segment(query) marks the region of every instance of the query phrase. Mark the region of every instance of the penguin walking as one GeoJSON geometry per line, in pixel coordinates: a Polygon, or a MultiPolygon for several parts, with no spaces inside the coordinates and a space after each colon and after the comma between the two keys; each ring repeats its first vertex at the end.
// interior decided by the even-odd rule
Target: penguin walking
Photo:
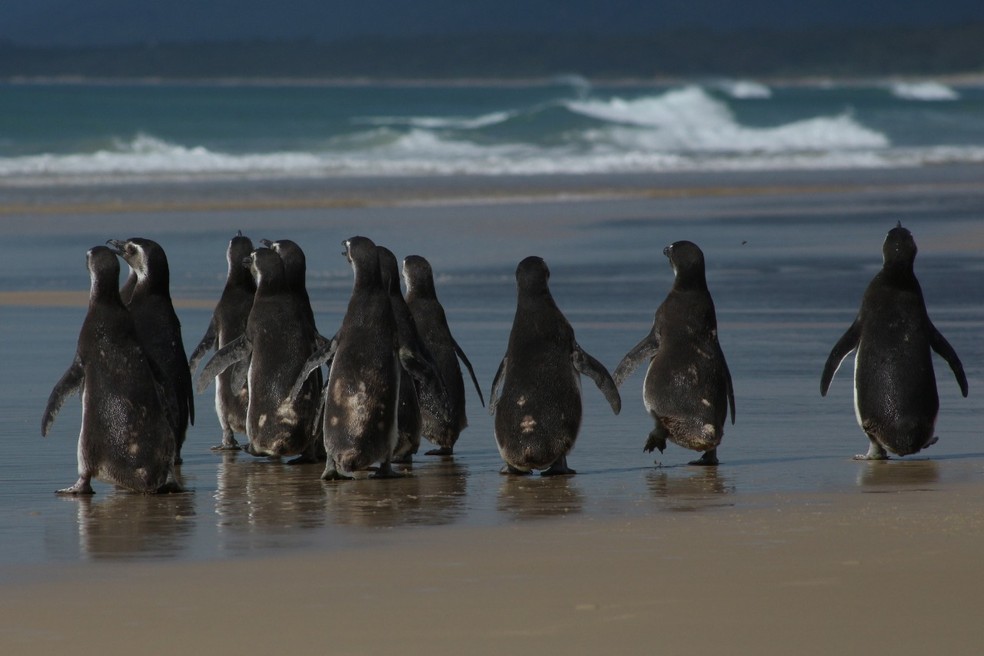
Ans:
{"type": "Polygon", "coordinates": [[[182,463],[181,452],[189,424],[194,424],[194,392],[189,365],[182,338],[180,322],[174,310],[169,291],[169,264],[164,250],[157,242],[142,238],[132,238],[126,241],[112,240],[107,241],[130,266],[133,285],[131,291],[129,282],[124,286],[129,295],[126,306],[133,317],[139,339],[145,351],[162,373],[176,416],[175,437],[176,441],[175,464],[182,463]]]}
{"type": "MultiPolygon", "coordinates": [[[[240,232],[230,240],[227,249],[227,279],[222,293],[205,334],[189,358],[189,370],[194,373],[205,353],[214,349],[221,349],[244,334],[256,290],[256,284],[250,271],[243,266],[243,260],[249,257],[254,248],[251,240],[240,232]]],[[[215,409],[222,431],[222,442],[212,450],[239,450],[240,446],[234,437],[235,433],[245,434],[248,403],[247,362],[237,362],[215,378],[215,409]]]]}
{"type": "Polygon", "coordinates": [[[833,377],[848,354],[856,349],[854,382],[856,419],[869,439],[869,451],[856,459],[879,460],[888,458],[888,452],[901,456],[917,453],[938,441],[934,431],[939,408],[939,401],[931,351],[938,353],[949,365],[965,398],[968,394],[968,383],[961,363],[955,351],[929,318],[921,288],[913,270],[917,247],[911,233],[899,224],[888,233],[883,245],[883,267],[870,282],[863,296],[859,312],[852,324],[834,346],[825,364],[821,379],[821,395],[825,396],[833,377]]]}
{"type": "Polygon", "coordinates": [[[312,377],[305,376],[295,396],[290,395],[299,372],[314,349],[315,337],[303,306],[288,288],[287,278],[282,260],[273,250],[262,248],[253,251],[243,264],[250,267],[257,289],[244,334],[218,350],[199,375],[197,391],[202,392],[210,381],[231,366],[240,362],[247,363],[248,402],[246,428],[249,443],[244,450],[252,455],[275,457],[307,454],[311,448],[320,390],[312,377]]]}
{"type": "Polygon", "coordinates": [[[697,245],[688,241],[678,241],[666,247],[663,252],[669,259],[675,275],[671,290],[656,312],[653,326],[649,334],[624,357],[616,368],[614,378],[618,387],[642,362],[650,361],[643,387],[644,405],[656,422],[643,449],[648,452],[658,449],[662,454],[668,440],[686,448],[702,452],[702,456],[689,465],[718,465],[717,452],[729,408],[733,424],[735,420],[735,403],[731,374],[718,340],[715,307],[706,283],[704,255],[697,245]]]}
{"type": "Polygon", "coordinates": [[[41,433],[46,436],[66,398],[76,391],[81,392],[83,412],[77,452],[79,477],[75,484],[57,492],[68,495],[93,494],[91,479],[96,478],[136,492],[176,491],[180,489],[172,476],[176,448],[173,418],[168,415],[161,373],[141,347],[133,317],[123,304],[118,289],[120,266],[115,253],[105,246],[97,246],[86,252],[87,266],[90,276],[90,294],[88,310],[80,332],[76,354],[72,364],[53,388],[43,415],[41,433]]]}
{"type": "Polygon", "coordinates": [[[463,378],[458,361],[459,357],[468,370],[483,407],[484,399],[472,366],[464,352],[452,336],[443,307],[437,298],[431,265],[424,257],[412,255],[404,259],[403,272],[407,289],[406,300],[421,338],[435,362],[446,389],[451,406],[451,417],[443,418],[427,407],[422,409],[422,435],[437,445],[437,449],[427,451],[426,455],[450,456],[461,432],[467,427],[467,420],[463,378]]]}
{"type": "Polygon", "coordinates": [[[542,476],[576,474],[567,464],[567,455],[573,447],[579,431],[582,415],[580,374],[585,374],[599,387],[616,415],[621,409],[621,400],[614,382],[605,367],[577,344],[573,329],[556,304],[548,288],[549,268],[540,257],[528,257],[519,263],[516,273],[517,285],[517,308],[506,351],[493,380],[489,409],[494,416],[494,433],[499,452],[506,464],[501,473],[528,474],[534,469],[540,470],[542,476]]]}

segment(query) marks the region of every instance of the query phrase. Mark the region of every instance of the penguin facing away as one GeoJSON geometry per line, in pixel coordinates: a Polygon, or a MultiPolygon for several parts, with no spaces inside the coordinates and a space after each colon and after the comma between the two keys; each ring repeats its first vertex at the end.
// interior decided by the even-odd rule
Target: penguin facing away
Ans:
{"type": "Polygon", "coordinates": [[[573,447],[579,431],[582,415],[580,374],[585,374],[599,387],[615,414],[620,413],[621,401],[614,382],[605,367],[577,344],[572,327],[557,306],[548,288],[549,269],[540,257],[526,257],[517,267],[517,308],[506,351],[493,380],[489,409],[494,416],[494,433],[499,452],[505,463],[502,474],[528,474],[534,469],[540,470],[542,476],[575,474],[567,463],[567,455],[573,447]]]}
{"type": "MultiPolygon", "coordinates": [[[[254,248],[251,240],[240,232],[230,240],[227,249],[227,279],[223,290],[205,334],[189,358],[189,368],[193,374],[206,352],[224,347],[244,334],[256,290],[256,284],[250,271],[243,266],[243,260],[249,257],[254,248]]],[[[215,409],[222,431],[222,442],[212,450],[239,450],[239,445],[234,436],[236,432],[245,435],[248,403],[248,387],[246,383],[248,362],[238,362],[219,374],[215,380],[215,409]]]]}
{"type": "Polygon", "coordinates": [[[132,238],[125,241],[112,240],[107,241],[131,268],[130,278],[136,278],[125,305],[132,315],[141,344],[158,369],[163,373],[165,385],[170,397],[169,403],[175,407],[176,424],[175,433],[176,444],[175,464],[181,464],[181,449],[185,441],[188,425],[194,423],[194,392],[189,365],[182,338],[180,322],[174,310],[169,291],[169,269],[167,257],[162,247],[150,239],[132,238]]]}
{"type": "Polygon", "coordinates": [[[431,265],[424,257],[412,255],[404,258],[403,273],[407,288],[406,299],[421,339],[435,362],[445,386],[452,410],[449,419],[438,416],[429,406],[422,409],[422,435],[439,447],[429,451],[425,455],[453,456],[453,448],[460,434],[467,425],[465,405],[464,383],[458,360],[465,364],[484,408],[484,399],[472,366],[464,352],[451,334],[444,309],[437,297],[431,265]]]}
{"type": "Polygon", "coordinates": [[[619,387],[643,361],[649,363],[643,387],[644,406],[656,422],[643,449],[648,452],[658,449],[662,454],[668,440],[686,448],[702,452],[702,457],[689,463],[693,465],[718,465],[717,449],[722,440],[725,421],[729,410],[733,424],[735,420],[735,403],[731,374],[718,340],[715,307],[706,282],[704,255],[697,245],[688,241],[678,241],[663,249],[674,271],[674,282],[666,298],[657,309],[651,331],[620,361],[613,378],[619,387]]]}
{"type": "Polygon", "coordinates": [[[181,490],[172,475],[175,450],[174,418],[168,415],[161,373],[143,350],[131,315],[122,303],[118,288],[120,267],[115,252],[104,246],[96,246],[87,252],[87,266],[90,276],[90,296],[88,310],[80,332],[76,354],[72,364],[53,388],[42,419],[42,436],[48,434],[59,411],[68,396],[77,391],[81,393],[83,410],[77,453],[79,477],[75,485],[57,492],[71,495],[92,494],[91,479],[96,478],[136,492],[150,493],[181,490]]]}
{"type": "Polygon", "coordinates": [[[834,346],[825,364],[821,379],[821,395],[825,396],[833,377],[848,354],[855,349],[855,412],[858,423],[869,439],[869,451],[856,459],[879,460],[888,458],[888,452],[901,456],[917,453],[938,441],[934,431],[939,408],[939,402],[931,351],[936,351],[949,365],[965,398],[968,394],[968,383],[961,363],[955,351],[929,319],[921,287],[913,271],[917,248],[911,233],[899,224],[887,233],[883,246],[883,267],[870,282],[863,296],[860,309],[853,323],[834,346]]]}
{"type": "Polygon", "coordinates": [[[254,456],[277,457],[308,454],[312,447],[320,391],[312,377],[305,376],[295,396],[290,395],[300,370],[314,348],[315,339],[303,307],[289,290],[282,260],[273,250],[262,248],[254,251],[242,264],[249,267],[258,287],[244,334],[217,351],[199,375],[198,388],[199,393],[219,374],[238,362],[247,362],[248,403],[246,429],[249,444],[244,450],[254,456]]]}

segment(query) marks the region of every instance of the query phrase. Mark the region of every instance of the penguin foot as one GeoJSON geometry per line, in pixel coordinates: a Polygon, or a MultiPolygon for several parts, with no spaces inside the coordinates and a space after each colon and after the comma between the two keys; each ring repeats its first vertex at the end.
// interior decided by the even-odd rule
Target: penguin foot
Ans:
{"type": "Polygon", "coordinates": [[[389,462],[385,462],[380,464],[380,465],[374,473],[369,476],[373,479],[402,478],[406,475],[393,470],[389,462]]]}
{"type": "Polygon", "coordinates": [[[529,470],[522,470],[514,467],[508,464],[506,464],[501,468],[499,473],[505,475],[528,476],[533,473],[529,470]]]}
{"type": "Polygon", "coordinates": [[[83,495],[91,495],[95,493],[91,486],[89,477],[81,476],[75,484],[70,487],[57,490],[55,493],[59,495],[70,495],[74,496],[83,495]]]}
{"type": "Polygon", "coordinates": [[[170,480],[155,491],[155,494],[167,494],[184,493],[185,489],[175,480],[170,480]]]}
{"type": "Polygon", "coordinates": [[[210,447],[211,451],[219,452],[224,451],[239,451],[243,449],[234,438],[229,442],[224,441],[220,444],[210,447]]]}
{"type": "Polygon", "coordinates": [[[854,455],[852,459],[858,461],[886,461],[890,459],[887,454],[874,455],[873,457],[870,453],[864,454],[858,454],[854,455]]]}
{"type": "Polygon", "coordinates": [[[565,455],[556,461],[547,469],[540,472],[540,477],[559,476],[566,476],[575,475],[576,471],[568,467],[565,455]]]}
{"type": "Polygon", "coordinates": [[[703,454],[699,459],[688,462],[688,465],[699,466],[717,466],[719,463],[716,453],[716,449],[712,449],[703,453],[703,454]]]}
{"type": "Polygon", "coordinates": [[[352,476],[343,475],[334,466],[328,466],[321,476],[321,480],[328,481],[349,480],[353,480],[352,476]]]}
{"type": "Polygon", "coordinates": [[[305,453],[287,461],[285,464],[288,465],[314,464],[320,462],[316,455],[309,454],[305,453]]]}
{"type": "Polygon", "coordinates": [[[658,427],[649,433],[647,441],[644,447],[644,451],[651,452],[657,449],[662,454],[667,446],[665,434],[662,427],[658,427]]]}
{"type": "Polygon", "coordinates": [[[442,456],[447,457],[453,455],[453,447],[441,447],[439,448],[430,450],[424,453],[425,455],[434,456],[442,456]]]}

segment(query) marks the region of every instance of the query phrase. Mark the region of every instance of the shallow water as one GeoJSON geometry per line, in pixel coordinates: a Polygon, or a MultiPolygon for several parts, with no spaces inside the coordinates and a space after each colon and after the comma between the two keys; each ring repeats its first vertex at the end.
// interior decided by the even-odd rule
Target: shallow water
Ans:
{"type": "Polygon", "coordinates": [[[189,353],[204,332],[225,276],[225,243],[239,228],[255,240],[292,238],[307,251],[310,290],[320,330],[332,335],[341,319],[351,286],[351,273],[341,253],[341,240],[364,233],[403,257],[414,252],[430,259],[453,332],[474,366],[486,396],[508,338],[515,305],[514,268],[525,255],[540,254],[551,267],[551,291],[585,349],[611,368],[646,332],[673,276],[661,249],[673,240],[690,239],[703,247],[718,314],[720,339],[734,378],[738,423],[727,426],[718,469],[687,467],[694,454],[671,444],[655,463],[641,448],[652,425],[641,403],[642,368],[622,387],[623,411],[616,417],[590,381],[583,379],[585,414],[579,441],[569,459],[578,476],[554,479],[501,477],[490,418],[468,384],[469,423],[450,461],[419,455],[411,476],[399,480],[320,483],[321,466],[289,466],[240,454],[212,454],[220,435],[210,389],[196,398],[197,424],[189,432],[180,475],[189,493],[157,497],[128,494],[97,482],[93,499],[61,499],[51,493],[76,478],[75,445],[81,414],[77,399],[67,401],[48,438],[40,438],[40,418],[52,386],[72,360],[84,307],[7,304],[0,309],[3,354],[0,387],[6,455],[0,466],[0,563],[122,558],[200,559],[257,556],[284,549],[341,547],[399,538],[394,530],[442,525],[486,526],[570,516],[639,518],[654,522],[665,512],[704,512],[776,501],[801,492],[873,492],[927,491],[984,477],[984,442],[980,430],[984,319],[984,192],[914,186],[904,189],[675,198],[414,205],[308,210],[217,211],[8,217],[4,222],[0,291],[87,291],[84,251],[110,238],[149,236],[164,245],[171,263],[173,289],[189,353]],[[829,350],[853,319],[865,285],[880,265],[881,240],[898,219],[912,231],[921,249],[916,265],[932,319],[962,357],[972,395],[964,400],[945,362],[935,358],[941,402],[937,445],[915,457],[884,463],[854,462],[850,457],[868,446],[853,415],[850,362],[845,362],[826,399],[819,396],[819,376],[829,350]]]}

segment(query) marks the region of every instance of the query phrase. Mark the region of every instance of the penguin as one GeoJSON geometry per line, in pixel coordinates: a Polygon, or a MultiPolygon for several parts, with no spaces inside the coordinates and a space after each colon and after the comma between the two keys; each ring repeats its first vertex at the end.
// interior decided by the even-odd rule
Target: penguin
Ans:
{"type": "Polygon", "coordinates": [[[866,460],[882,460],[888,458],[888,452],[901,456],[917,453],[937,442],[934,432],[939,403],[931,350],[943,357],[949,365],[965,398],[968,394],[968,385],[962,364],[955,351],[929,318],[921,288],[913,270],[917,247],[911,233],[899,223],[887,233],[883,246],[883,266],[867,286],[856,319],[834,346],[825,364],[821,379],[821,395],[826,396],[831,380],[848,354],[856,349],[854,385],[856,418],[869,440],[868,452],[855,458],[866,460]]]}
{"type": "Polygon", "coordinates": [[[175,450],[175,464],[182,463],[181,452],[189,424],[194,424],[194,393],[189,365],[182,339],[180,322],[174,310],[169,291],[169,265],[164,249],[157,242],[142,238],[132,238],[126,241],[112,240],[107,241],[127,263],[135,280],[126,306],[132,315],[142,347],[163,374],[167,390],[176,409],[175,450]]]}
{"type": "Polygon", "coordinates": [[[588,375],[600,389],[616,415],[621,411],[621,400],[614,382],[605,367],[577,344],[573,329],[556,304],[548,288],[549,270],[543,259],[532,256],[521,261],[516,269],[517,289],[517,308],[506,351],[493,380],[489,408],[494,417],[494,435],[501,456],[506,464],[501,472],[507,474],[528,474],[534,469],[540,470],[542,476],[576,474],[567,464],[567,455],[573,447],[579,431],[582,415],[580,374],[588,375]]]}
{"type": "Polygon", "coordinates": [[[423,343],[433,357],[445,386],[452,410],[450,419],[444,420],[427,407],[422,410],[422,434],[439,448],[427,451],[425,455],[453,456],[453,448],[462,430],[467,427],[465,404],[464,385],[458,359],[464,363],[468,370],[483,407],[484,399],[472,366],[467,357],[450,332],[445,312],[437,297],[431,265],[424,257],[412,255],[403,260],[403,274],[407,289],[406,300],[423,343]]]}
{"type": "Polygon", "coordinates": [[[276,457],[309,453],[314,436],[314,425],[320,392],[312,377],[305,376],[295,397],[289,393],[304,363],[314,349],[315,339],[305,311],[295,295],[288,289],[287,278],[282,260],[273,250],[262,248],[253,251],[242,263],[249,267],[257,286],[245,333],[220,349],[204,367],[198,379],[198,392],[203,391],[210,381],[229,367],[239,362],[248,362],[247,376],[248,398],[246,432],[249,443],[244,449],[250,455],[276,457]]]}
{"type": "Polygon", "coordinates": [[[409,380],[401,381],[403,371],[408,371],[428,387],[433,385],[425,359],[413,344],[402,341],[389,293],[383,283],[379,251],[373,240],[357,235],[343,242],[345,255],[353,268],[354,282],[352,294],[340,329],[326,353],[323,348],[314,354],[298,377],[298,382],[306,374],[305,370],[320,359],[333,358],[325,391],[323,431],[328,460],[322,480],[350,479],[355,471],[367,469],[374,462],[380,463],[373,478],[398,477],[391,464],[399,440],[398,411],[401,384],[410,384],[409,380]]]}
{"type": "Polygon", "coordinates": [[[643,449],[648,452],[658,449],[662,454],[668,440],[686,448],[702,452],[702,457],[688,464],[711,466],[718,465],[717,449],[722,440],[725,421],[729,410],[733,425],[735,418],[735,401],[731,375],[718,339],[715,307],[706,283],[704,254],[697,245],[688,241],[678,241],[662,250],[674,270],[674,280],[670,291],[656,312],[652,330],[619,363],[613,376],[617,387],[644,361],[650,361],[643,387],[644,406],[656,422],[643,449]]]}
{"type": "Polygon", "coordinates": [[[396,257],[388,248],[377,246],[383,285],[390,299],[400,343],[409,345],[413,351],[419,353],[427,368],[431,370],[430,380],[438,382],[438,386],[427,386],[411,377],[412,373],[404,369],[401,373],[400,398],[398,413],[398,425],[399,439],[391,462],[403,464],[412,464],[412,457],[419,449],[422,425],[421,404],[425,406],[431,414],[449,422],[451,410],[445,387],[432,357],[420,338],[411,312],[401,292],[399,267],[396,257]]]}
{"type": "Polygon", "coordinates": [[[123,304],[118,290],[120,266],[115,253],[105,246],[97,246],[87,251],[86,258],[90,279],[90,295],[87,313],[80,332],[75,359],[51,392],[42,420],[41,433],[46,437],[67,396],[77,391],[81,392],[83,412],[77,452],[79,477],[75,484],[56,493],[65,495],[86,495],[95,493],[90,482],[94,478],[137,492],[176,491],[180,489],[173,477],[173,464],[176,448],[173,418],[168,415],[160,372],[143,350],[132,315],[123,304]]]}
{"type": "MultiPolygon", "coordinates": [[[[274,241],[261,238],[260,243],[278,254],[283,262],[288,291],[294,295],[303,312],[309,333],[315,338],[316,346],[328,342],[318,331],[314,314],[306,286],[306,257],[302,249],[296,242],[285,239],[274,241]]],[[[312,463],[326,460],[321,431],[320,402],[314,410],[315,416],[311,419],[314,430],[311,445],[311,451],[289,462],[288,464],[312,463]]],[[[308,375],[312,380],[309,384],[319,390],[323,389],[324,379],[320,366],[308,375]]]]}
{"type": "MultiPolygon", "coordinates": [[[[253,242],[240,231],[230,241],[227,248],[227,276],[226,283],[206,332],[189,359],[189,370],[194,373],[205,353],[214,349],[220,349],[244,334],[256,290],[256,284],[250,271],[243,266],[243,261],[253,250],[253,242]]],[[[239,450],[240,446],[234,437],[235,433],[245,434],[248,403],[248,388],[246,384],[246,374],[248,363],[238,362],[216,377],[215,402],[216,413],[222,430],[222,442],[211,450],[239,450]]]]}

